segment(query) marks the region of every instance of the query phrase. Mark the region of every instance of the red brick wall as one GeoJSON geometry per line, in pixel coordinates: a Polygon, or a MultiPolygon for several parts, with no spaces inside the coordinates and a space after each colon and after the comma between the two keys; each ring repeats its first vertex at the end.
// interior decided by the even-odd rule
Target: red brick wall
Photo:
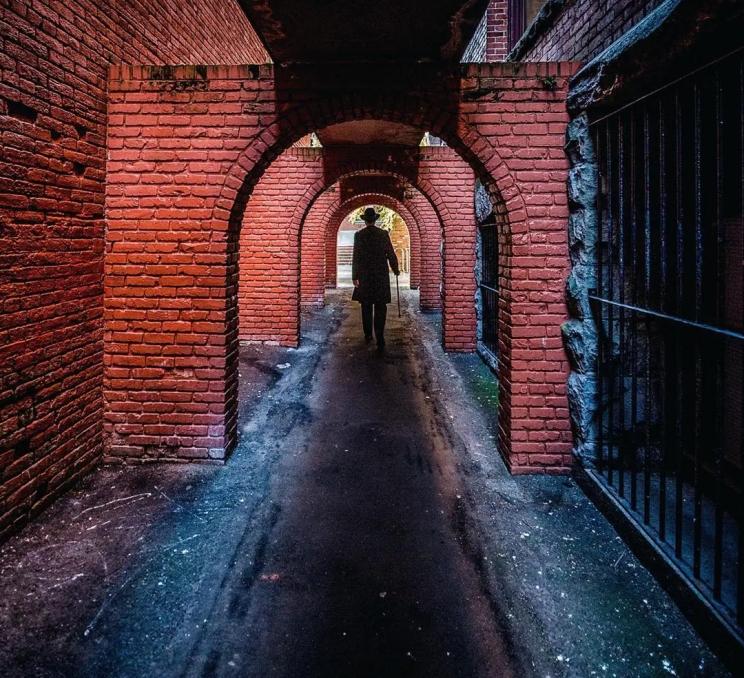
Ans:
{"type": "Polygon", "coordinates": [[[536,33],[534,37],[512,56],[518,60],[533,61],[558,61],[563,60],[588,61],[606,48],[626,32],[660,4],[663,0],[613,0],[613,2],[599,2],[595,0],[568,0],[536,33]]]}
{"type": "Polygon", "coordinates": [[[475,33],[463,55],[462,62],[484,62],[503,61],[508,51],[506,27],[508,0],[490,0],[487,10],[477,28],[475,33]]]}
{"type": "MultiPolygon", "coordinates": [[[[322,161],[323,153],[321,148],[290,148],[274,161],[256,186],[247,205],[240,234],[239,296],[240,340],[276,343],[288,346],[296,346],[299,339],[300,267],[299,226],[295,221],[294,210],[310,186],[323,178],[324,166],[322,161]]],[[[320,250],[316,255],[316,264],[308,256],[303,263],[303,273],[319,266],[322,274],[323,256],[320,250]]]]}
{"type": "MultiPolygon", "coordinates": [[[[568,364],[560,345],[560,323],[565,319],[564,284],[568,266],[566,220],[565,95],[568,78],[577,68],[571,64],[467,65],[460,79],[421,64],[401,78],[399,69],[382,65],[347,79],[346,65],[324,67],[294,66],[275,73],[272,66],[179,68],[167,73],[147,68],[114,69],[110,87],[107,276],[106,307],[132,314],[119,329],[130,341],[115,341],[112,332],[106,343],[108,379],[106,402],[107,449],[111,455],[224,458],[236,441],[238,316],[236,306],[240,226],[250,192],[272,159],[308,131],[349,119],[390,119],[427,129],[448,143],[475,170],[493,196],[505,222],[500,256],[502,328],[500,340],[500,449],[514,472],[567,468],[572,443],[564,404],[568,364]],[[171,311],[181,325],[160,336],[138,335],[134,325],[144,296],[148,308],[171,311]],[[111,370],[137,363],[145,354],[149,369],[113,381],[111,370]],[[169,198],[154,213],[133,190],[134,186],[169,198]],[[136,249],[156,255],[154,260],[130,272],[127,253],[136,249]],[[384,81],[392,95],[380,96],[374,82],[384,81]],[[333,86],[343,80],[344,94],[335,96],[333,86]],[[555,76],[556,88],[545,86],[547,76],[555,76]],[[137,429],[144,418],[151,434],[137,429]]],[[[444,224],[452,223],[458,231],[446,236],[444,314],[451,319],[444,333],[458,349],[472,349],[473,300],[472,273],[474,240],[471,170],[456,170],[469,189],[453,188],[451,179],[420,167],[416,183],[430,197],[444,224]],[[445,191],[433,190],[438,181],[445,191]]],[[[293,213],[304,215],[312,200],[306,191],[293,213]]]]}
{"type": "Polygon", "coordinates": [[[487,10],[486,46],[485,57],[485,61],[503,61],[508,53],[507,30],[507,12],[508,0],[491,0],[487,10]]]}
{"type": "MultiPolygon", "coordinates": [[[[104,185],[106,118],[106,89],[109,63],[124,61],[163,63],[198,61],[232,63],[267,59],[264,50],[233,0],[203,0],[199,2],[111,0],[105,3],[92,0],[16,0],[0,3],[0,333],[0,538],[20,525],[101,459],[102,443],[104,185]]],[[[126,311],[127,322],[134,321],[131,310],[126,311]]],[[[109,331],[118,327],[112,316],[109,331]]]]}

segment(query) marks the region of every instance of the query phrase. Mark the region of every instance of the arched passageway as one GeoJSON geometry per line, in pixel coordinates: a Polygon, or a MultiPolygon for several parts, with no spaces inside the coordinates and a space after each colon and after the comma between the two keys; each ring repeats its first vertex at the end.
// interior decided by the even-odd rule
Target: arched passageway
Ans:
{"type": "Polygon", "coordinates": [[[335,231],[330,227],[326,235],[326,249],[329,243],[335,240],[336,246],[336,288],[349,288],[353,286],[352,276],[352,261],[354,236],[357,231],[364,227],[360,214],[360,210],[370,206],[377,211],[384,223],[380,226],[389,233],[400,269],[400,285],[406,289],[410,289],[411,256],[411,237],[407,223],[396,211],[381,204],[374,204],[366,202],[364,207],[358,208],[345,216],[337,225],[335,231]],[[383,210],[388,210],[389,214],[383,210]]]}
{"type": "Polygon", "coordinates": [[[301,300],[303,305],[323,305],[324,289],[337,287],[337,234],[343,220],[353,210],[365,205],[375,203],[400,213],[407,225],[411,225],[409,236],[411,240],[411,265],[410,278],[413,288],[421,287],[422,269],[424,257],[435,270],[436,281],[426,281],[424,287],[435,286],[438,294],[441,282],[441,266],[439,252],[441,241],[441,226],[435,214],[423,195],[412,187],[408,187],[406,195],[402,200],[387,194],[365,192],[341,201],[339,184],[335,184],[319,195],[309,210],[303,224],[300,255],[301,277],[301,300]],[[422,214],[421,205],[422,200],[426,204],[422,214]]]}
{"type": "MultiPolygon", "coordinates": [[[[740,440],[736,345],[720,361],[711,337],[742,343],[735,276],[740,258],[742,56],[733,2],[619,0],[615,3],[468,1],[300,3],[295,0],[76,1],[19,0],[2,6],[0,270],[0,541],[105,459],[136,464],[94,475],[43,523],[0,552],[1,675],[406,676],[413,678],[675,673],[692,666],[711,675],[723,673],[571,483],[547,478],[520,483],[506,472],[564,474],[575,460],[578,477],[631,527],[705,621],[706,634],[721,646],[742,634],[742,539],[734,479],[740,440]],[[371,346],[368,303],[361,337],[359,309],[338,286],[339,226],[350,209],[369,202],[397,211],[409,226],[413,286],[387,321],[388,345],[371,346]],[[573,63],[521,63],[519,58],[593,58],[577,76],[573,63]],[[498,54],[509,63],[466,63],[498,54]],[[652,290],[655,270],[661,271],[661,295],[652,290]]],[[[389,249],[386,237],[369,229],[363,237],[389,249]]]]}
{"type": "MultiPolygon", "coordinates": [[[[171,268],[153,269],[153,306],[168,306],[184,284],[192,285],[179,316],[194,324],[191,332],[181,332],[183,356],[168,388],[163,390],[161,373],[128,385],[127,390],[156,388],[160,394],[156,409],[144,397],[141,411],[152,417],[151,435],[120,406],[117,392],[125,383],[116,379],[107,390],[108,449],[111,455],[130,456],[225,458],[237,439],[237,404],[238,292],[241,225],[251,218],[249,199],[259,199],[260,178],[289,155],[283,151],[307,132],[352,120],[386,120],[429,130],[446,141],[450,148],[422,148],[400,154],[387,149],[378,154],[378,163],[391,173],[409,177],[428,199],[444,225],[443,282],[443,338],[447,350],[470,351],[476,348],[475,280],[473,274],[476,240],[472,190],[474,174],[480,178],[504,224],[500,249],[499,380],[501,384],[499,450],[513,470],[565,469],[571,444],[564,385],[568,368],[557,327],[564,314],[562,281],[569,262],[548,252],[565,236],[561,223],[566,213],[562,132],[546,124],[533,127],[517,120],[534,120],[536,105],[557,117],[565,116],[562,100],[571,65],[550,66],[556,87],[545,88],[541,64],[526,66],[519,82],[501,66],[471,67],[458,85],[448,78],[433,79],[423,66],[418,81],[430,88],[425,100],[404,90],[393,101],[366,89],[341,98],[320,96],[310,77],[285,100],[287,70],[232,67],[199,72],[207,90],[198,92],[201,107],[224,106],[223,91],[236,91],[235,111],[227,107],[221,118],[191,118],[190,128],[164,127],[172,137],[199,138],[199,125],[221,150],[208,166],[189,165],[189,172],[167,176],[173,191],[183,179],[204,181],[203,210],[183,205],[175,252],[187,252],[193,268],[181,271],[176,254],[171,268]],[[172,422],[159,411],[166,403],[179,413],[185,400],[206,422],[197,428],[172,422]],[[518,148],[542,148],[547,175],[534,170],[520,170],[518,148]],[[501,83],[505,93],[498,100],[478,101],[478,78],[501,83]],[[190,391],[188,375],[205,369],[211,378],[199,386],[212,394],[208,399],[190,391]],[[494,125],[483,113],[488,108],[495,115],[511,114],[515,122],[494,125]],[[456,170],[433,160],[448,152],[463,168],[456,170]],[[530,344],[527,329],[545,333],[544,341],[530,344]],[[261,113],[261,122],[243,117],[245,107],[261,113]],[[453,92],[463,100],[453,109],[453,92]],[[259,95],[263,91],[275,93],[264,101],[259,95]],[[240,81],[240,91],[229,88],[240,81]]],[[[326,173],[340,175],[318,158],[321,174],[310,189],[300,190],[296,181],[285,186],[297,191],[292,211],[280,210],[281,234],[263,241],[287,259],[268,284],[261,306],[271,308],[280,329],[274,341],[281,341],[285,331],[296,336],[300,294],[281,302],[271,295],[277,279],[299,290],[299,236],[302,219],[318,193],[329,184],[326,173]]],[[[163,124],[189,106],[196,93],[180,86],[176,92],[168,85],[194,73],[174,69],[168,72],[165,86],[145,89],[142,82],[165,77],[162,73],[116,69],[111,81],[110,136],[115,140],[131,134],[126,119],[117,118],[117,107],[136,97],[143,111],[168,103],[173,113],[160,113],[163,124]]],[[[132,220],[130,197],[123,199],[128,174],[120,152],[111,150],[109,208],[110,212],[107,307],[125,309],[130,305],[125,278],[117,285],[118,253],[137,235],[139,220],[132,220]]],[[[110,368],[125,364],[132,348],[109,340],[110,368]]],[[[172,240],[168,230],[152,230],[152,237],[165,248],[172,240]]],[[[265,276],[266,265],[256,257],[251,273],[265,276]]],[[[145,146],[136,154],[145,160],[151,152],[145,146]]],[[[262,199],[271,210],[277,196],[262,199]]],[[[151,344],[152,355],[162,353],[157,344],[151,344]]],[[[172,261],[166,250],[158,259],[172,261]]],[[[346,173],[365,169],[358,164],[346,173]]],[[[317,149],[297,149],[310,155],[317,149]]],[[[249,224],[242,232],[255,233],[249,224]]]]}

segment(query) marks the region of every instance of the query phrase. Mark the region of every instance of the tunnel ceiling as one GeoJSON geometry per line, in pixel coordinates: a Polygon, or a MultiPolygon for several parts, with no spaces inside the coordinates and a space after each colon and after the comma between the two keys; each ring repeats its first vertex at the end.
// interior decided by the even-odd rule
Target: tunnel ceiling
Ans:
{"type": "Polygon", "coordinates": [[[400,123],[377,120],[361,120],[335,124],[318,131],[317,135],[323,146],[358,144],[378,144],[402,146],[419,146],[425,131],[400,123]]]}
{"type": "Polygon", "coordinates": [[[316,0],[309,2],[298,0],[240,0],[240,4],[275,62],[358,62],[409,61],[454,62],[459,60],[487,6],[489,0],[429,0],[425,2],[408,0],[316,0]]]}

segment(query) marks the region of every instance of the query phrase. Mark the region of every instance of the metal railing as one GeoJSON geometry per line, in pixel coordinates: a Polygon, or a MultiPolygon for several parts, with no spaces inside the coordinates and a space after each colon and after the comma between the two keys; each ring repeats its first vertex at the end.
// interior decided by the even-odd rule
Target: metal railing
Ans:
{"type": "Polygon", "coordinates": [[[596,475],[670,561],[740,639],[744,620],[744,290],[744,54],[740,50],[594,121],[591,125],[600,180],[597,209],[601,226],[596,250],[597,288],[590,297],[599,333],[598,370],[599,407],[596,475]]]}
{"type": "Polygon", "coordinates": [[[480,226],[479,230],[480,236],[480,312],[481,330],[479,339],[485,347],[494,355],[498,354],[498,244],[497,225],[492,222],[480,226]]]}

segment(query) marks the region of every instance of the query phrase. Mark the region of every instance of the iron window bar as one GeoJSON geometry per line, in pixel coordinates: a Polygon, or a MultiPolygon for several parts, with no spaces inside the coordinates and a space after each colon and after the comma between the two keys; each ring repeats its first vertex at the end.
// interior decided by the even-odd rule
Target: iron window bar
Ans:
{"type": "Polygon", "coordinates": [[[599,335],[597,355],[598,421],[595,474],[632,516],[633,524],[662,544],[672,566],[688,573],[694,587],[742,633],[744,627],[744,234],[744,50],[740,48],[590,122],[599,180],[596,210],[599,232],[595,255],[597,283],[589,298],[599,335]]]}
{"type": "Polygon", "coordinates": [[[644,308],[622,303],[605,298],[590,294],[589,299],[594,302],[624,309],[632,312],[637,313],[669,322],[679,324],[691,329],[702,331],[709,332],[734,339],[744,341],[744,332],[740,332],[719,327],[679,317],[666,314],[646,308],[644,308]]]}

